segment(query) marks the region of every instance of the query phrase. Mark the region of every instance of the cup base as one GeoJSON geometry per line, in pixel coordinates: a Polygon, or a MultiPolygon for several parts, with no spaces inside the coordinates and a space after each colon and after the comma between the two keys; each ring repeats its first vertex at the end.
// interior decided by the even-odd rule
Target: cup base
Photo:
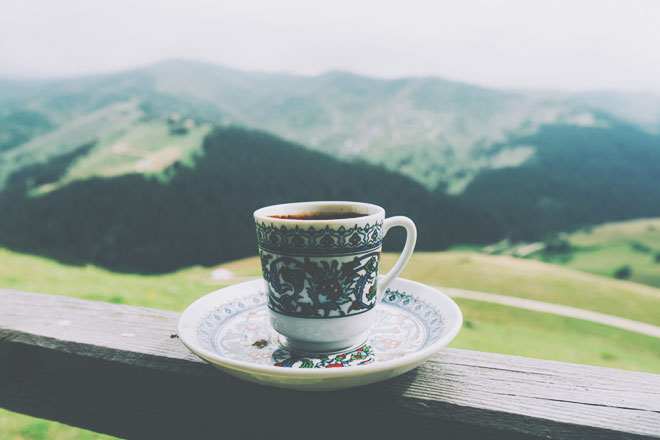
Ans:
{"type": "Polygon", "coordinates": [[[363,333],[350,339],[339,341],[323,342],[307,341],[286,337],[280,334],[277,337],[277,341],[282,348],[299,353],[324,354],[332,354],[345,351],[354,348],[358,348],[366,342],[368,337],[368,332],[363,333]]]}

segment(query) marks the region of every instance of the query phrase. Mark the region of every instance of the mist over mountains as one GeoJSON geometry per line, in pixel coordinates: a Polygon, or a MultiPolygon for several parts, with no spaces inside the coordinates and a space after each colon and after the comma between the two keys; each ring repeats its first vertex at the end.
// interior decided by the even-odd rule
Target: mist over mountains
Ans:
{"type": "MultiPolygon", "coordinates": [[[[173,112],[217,125],[236,125],[266,130],[286,139],[347,159],[361,159],[407,175],[431,188],[444,187],[453,193],[461,192],[473,177],[485,169],[515,166],[525,162],[533,153],[535,146],[526,149],[501,147],[514,137],[533,134],[543,125],[560,124],[583,126],[602,126],[610,123],[602,114],[654,133],[660,132],[660,99],[653,95],[610,93],[567,94],[563,93],[498,91],[432,78],[373,79],[342,72],[333,72],[313,77],[242,72],[206,64],[171,60],[145,68],[117,74],[51,81],[25,82],[0,82],[1,127],[35,126],[34,136],[43,133],[50,127],[60,126],[120,103],[132,103],[135,107],[130,119],[161,117],[164,113],[173,112]]],[[[19,146],[31,137],[23,131],[0,139],[0,151],[19,146]]]]}
{"type": "Polygon", "coordinates": [[[239,256],[254,238],[244,226],[219,227],[237,216],[249,227],[251,210],[264,204],[291,200],[347,198],[380,202],[390,211],[410,215],[422,225],[420,248],[434,250],[458,243],[485,243],[503,238],[530,240],[593,223],[660,214],[660,98],[647,94],[529,92],[492,90],[434,78],[376,79],[335,71],[313,77],[242,72],[202,63],[171,61],[123,73],[47,81],[0,80],[0,213],[0,244],[80,262],[88,261],[123,270],[162,271],[193,264],[212,264],[239,256]],[[213,244],[225,251],[201,251],[206,237],[231,229],[241,231],[213,244]],[[182,246],[181,237],[189,237],[185,252],[164,260],[163,254],[175,252],[162,241],[182,246]],[[159,222],[168,224],[167,233],[155,234],[159,222]],[[188,228],[196,228],[205,234],[186,234],[188,228]],[[215,213],[211,223],[203,213],[215,213]]]}

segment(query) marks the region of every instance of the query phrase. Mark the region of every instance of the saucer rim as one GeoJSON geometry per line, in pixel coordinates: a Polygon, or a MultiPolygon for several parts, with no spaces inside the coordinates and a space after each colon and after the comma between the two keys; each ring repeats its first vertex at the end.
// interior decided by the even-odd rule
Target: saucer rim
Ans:
{"type": "Polygon", "coordinates": [[[222,303],[230,302],[237,298],[248,295],[261,286],[265,287],[263,279],[251,280],[225,287],[209,293],[199,298],[188,306],[181,314],[177,323],[177,329],[181,342],[192,352],[206,361],[216,366],[236,371],[257,373],[290,378],[320,377],[343,377],[368,375],[391,370],[396,368],[420,363],[451,342],[461,329],[463,321],[462,312],[456,303],[445,293],[431,286],[415,281],[397,277],[390,286],[390,290],[401,290],[414,296],[414,291],[422,289],[435,292],[440,296],[430,301],[444,302],[441,314],[445,316],[456,316],[455,323],[441,338],[423,349],[397,358],[371,364],[338,369],[297,369],[257,364],[229,358],[201,347],[195,340],[190,323],[187,328],[185,323],[196,316],[195,311],[214,298],[220,295],[230,295],[222,298],[222,303]],[[229,289],[233,292],[223,292],[229,289]]]}

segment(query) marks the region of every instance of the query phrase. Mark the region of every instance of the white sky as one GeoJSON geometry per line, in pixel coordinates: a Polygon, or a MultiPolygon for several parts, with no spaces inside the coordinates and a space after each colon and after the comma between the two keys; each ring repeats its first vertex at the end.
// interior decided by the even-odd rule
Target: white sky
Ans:
{"type": "Polygon", "coordinates": [[[171,58],[195,59],[241,69],[309,74],[338,69],[380,77],[431,75],[489,86],[515,88],[650,90],[660,93],[660,0],[578,0],[570,1],[505,0],[421,1],[267,0],[259,2],[251,0],[132,0],[1,0],[0,5],[0,76],[65,76],[121,70],[171,58]]]}

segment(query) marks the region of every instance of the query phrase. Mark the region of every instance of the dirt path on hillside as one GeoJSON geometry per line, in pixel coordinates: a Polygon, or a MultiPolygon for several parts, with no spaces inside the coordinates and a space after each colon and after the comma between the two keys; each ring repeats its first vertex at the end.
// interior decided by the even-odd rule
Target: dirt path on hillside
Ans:
{"type": "Polygon", "coordinates": [[[562,305],[515,297],[501,295],[453,288],[441,287],[437,288],[452,297],[461,298],[493,303],[530,310],[554,314],[598,323],[647,335],[660,338],[660,326],[650,324],[610,315],[562,305]]]}

